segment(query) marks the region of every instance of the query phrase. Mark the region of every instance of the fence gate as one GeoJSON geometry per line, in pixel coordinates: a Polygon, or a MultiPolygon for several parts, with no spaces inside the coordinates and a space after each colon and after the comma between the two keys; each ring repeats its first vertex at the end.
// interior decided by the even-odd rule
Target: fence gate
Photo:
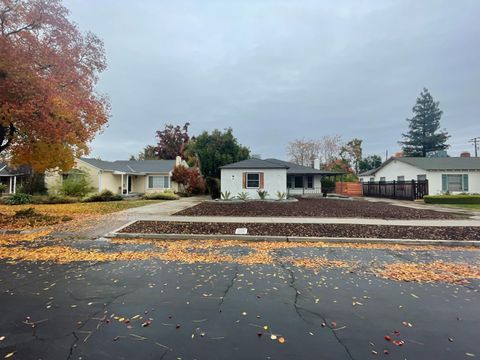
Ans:
{"type": "Polygon", "coordinates": [[[428,195],[428,180],[421,180],[417,181],[414,180],[410,181],[401,181],[379,182],[363,182],[363,196],[378,197],[397,199],[410,200],[422,199],[426,195],[428,195]]]}

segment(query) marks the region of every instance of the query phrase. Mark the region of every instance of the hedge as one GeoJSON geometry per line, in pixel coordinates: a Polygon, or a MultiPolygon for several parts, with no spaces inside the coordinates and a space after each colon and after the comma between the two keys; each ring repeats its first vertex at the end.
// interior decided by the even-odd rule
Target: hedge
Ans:
{"type": "Polygon", "coordinates": [[[179,197],[176,195],[174,193],[165,191],[166,192],[160,192],[148,193],[143,196],[143,199],[146,200],[177,200],[179,197]]]}
{"type": "Polygon", "coordinates": [[[429,195],[424,197],[424,202],[432,204],[480,204],[480,195],[439,195],[435,196],[429,195]]]}

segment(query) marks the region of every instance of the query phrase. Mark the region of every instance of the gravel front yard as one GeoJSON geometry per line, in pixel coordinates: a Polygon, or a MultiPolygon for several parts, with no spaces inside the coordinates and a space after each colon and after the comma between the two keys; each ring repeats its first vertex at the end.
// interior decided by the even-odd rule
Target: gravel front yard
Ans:
{"type": "Polygon", "coordinates": [[[293,224],[283,223],[279,224],[251,223],[219,223],[211,222],[203,223],[181,222],[147,221],[138,221],[120,231],[124,233],[136,233],[149,234],[153,233],[168,234],[198,234],[233,235],[236,228],[247,228],[250,235],[293,236],[320,237],[378,238],[412,239],[471,240],[480,240],[480,232],[478,228],[470,227],[425,227],[403,226],[362,225],[346,224],[293,224]]]}
{"type": "Polygon", "coordinates": [[[281,202],[267,202],[253,201],[229,203],[215,202],[205,202],[198,205],[179,212],[173,215],[192,216],[251,216],[280,217],[346,217],[392,219],[454,219],[462,216],[430,210],[421,210],[391,205],[384,203],[376,203],[360,200],[348,200],[322,199],[301,199],[297,202],[279,203],[281,202]]]}

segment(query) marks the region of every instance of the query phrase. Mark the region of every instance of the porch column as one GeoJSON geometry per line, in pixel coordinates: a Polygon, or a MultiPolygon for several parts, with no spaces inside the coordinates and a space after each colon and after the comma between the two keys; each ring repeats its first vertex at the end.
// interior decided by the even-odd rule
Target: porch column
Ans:
{"type": "Polygon", "coordinates": [[[123,172],[121,175],[121,193],[123,196],[123,189],[124,185],[123,180],[124,180],[123,176],[123,172]]]}
{"type": "Polygon", "coordinates": [[[12,194],[13,190],[13,188],[12,177],[9,177],[9,194],[12,194]]]}
{"type": "Polygon", "coordinates": [[[17,178],[18,177],[14,176],[13,181],[13,192],[15,195],[16,191],[16,186],[17,178]]]}

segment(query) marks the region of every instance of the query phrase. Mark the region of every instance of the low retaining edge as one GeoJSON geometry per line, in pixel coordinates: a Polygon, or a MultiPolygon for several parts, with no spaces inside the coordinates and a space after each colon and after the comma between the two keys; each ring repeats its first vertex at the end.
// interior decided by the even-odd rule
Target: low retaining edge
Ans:
{"type": "MultiPolygon", "coordinates": [[[[412,245],[457,246],[472,247],[480,247],[480,241],[472,240],[467,240],[463,241],[457,240],[441,240],[419,239],[397,239],[375,238],[346,238],[324,237],[305,237],[273,236],[260,235],[256,236],[252,235],[224,235],[214,234],[210,235],[202,234],[168,234],[152,233],[148,234],[142,233],[122,233],[117,231],[106,234],[105,237],[110,238],[140,238],[164,240],[188,240],[192,239],[201,240],[228,240],[251,241],[293,242],[321,242],[344,243],[370,243],[389,244],[412,245]]],[[[124,225],[120,230],[129,225],[124,225]]]]}

